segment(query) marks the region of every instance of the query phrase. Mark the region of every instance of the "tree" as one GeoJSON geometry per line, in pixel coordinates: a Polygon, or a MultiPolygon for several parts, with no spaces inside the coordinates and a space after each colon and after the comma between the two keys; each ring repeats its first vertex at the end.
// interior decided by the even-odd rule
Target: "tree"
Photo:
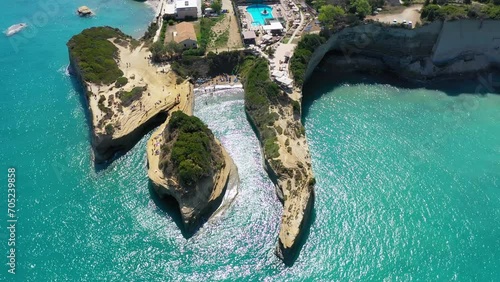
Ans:
{"type": "Polygon", "coordinates": [[[183,53],[183,47],[179,44],[174,41],[171,41],[167,43],[164,48],[165,52],[171,57],[176,57],[183,53]]]}
{"type": "Polygon", "coordinates": [[[472,1],[470,0],[464,0],[464,4],[468,5],[472,4],[472,1]]]}
{"type": "MultiPolygon", "coordinates": [[[[316,10],[318,10],[325,5],[326,5],[326,0],[316,0],[312,1],[308,1],[311,3],[307,3],[313,6],[316,10]]],[[[307,0],[306,0],[306,4],[307,2],[307,0]]]]}
{"type": "Polygon", "coordinates": [[[152,54],[152,60],[155,62],[159,62],[165,54],[165,47],[162,42],[158,41],[151,45],[150,50],[152,54]]]}
{"type": "Polygon", "coordinates": [[[368,1],[369,0],[355,0],[352,6],[353,6],[360,17],[363,18],[371,13],[372,9],[368,1]]]}
{"type": "Polygon", "coordinates": [[[341,7],[337,6],[329,5],[324,5],[326,6],[322,6],[319,10],[318,20],[326,27],[331,30],[333,29],[336,22],[337,22],[345,16],[345,12],[341,7]]]}
{"type": "Polygon", "coordinates": [[[217,0],[213,1],[213,2],[210,7],[212,8],[215,13],[219,14],[222,8],[222,4],[220,0],[217,0]]]}
{"type": "Polygon", "coordinates": [[[386,1],[383,0],[368,0],[369,3],[372,8],[381,7],[385,6],[384,5],[384,2],[386,1]]]}

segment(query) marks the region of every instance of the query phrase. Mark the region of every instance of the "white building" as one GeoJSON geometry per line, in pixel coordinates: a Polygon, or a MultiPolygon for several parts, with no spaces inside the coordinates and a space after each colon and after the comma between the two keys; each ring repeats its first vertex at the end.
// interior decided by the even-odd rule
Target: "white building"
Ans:
{"type": "Polygon", "coordinates": [[[191,18],[197,18],[198,16],[198,10],[202,8],[198,5],[199,0],[177,0],[176,3],[176,9],[177,19],[185,19],[186,17],[191,18]]]}

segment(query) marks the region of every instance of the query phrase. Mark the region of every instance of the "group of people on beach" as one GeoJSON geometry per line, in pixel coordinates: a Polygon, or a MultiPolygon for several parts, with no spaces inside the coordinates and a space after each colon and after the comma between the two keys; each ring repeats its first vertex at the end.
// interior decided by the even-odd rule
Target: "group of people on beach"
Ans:
{"type": "Polygon", "coordinates": [[[162,139],[162,138],[161,134],[160,134],[155,137],[154,136],[153,143],[153,148],[151,150],[151,154],[156,156],[157,155],[160,153],[158,149],[160,146],[162,139]]]}

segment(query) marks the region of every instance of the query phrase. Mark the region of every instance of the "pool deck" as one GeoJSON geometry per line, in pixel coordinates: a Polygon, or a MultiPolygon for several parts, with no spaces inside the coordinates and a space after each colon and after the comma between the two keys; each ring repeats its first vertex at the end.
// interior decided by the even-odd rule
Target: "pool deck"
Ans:
{"type": "MultiPolygon", "coordinates": [[[[238,6],[239,11],[240,9],[240,14],[244,16],[241,20],[241,22],[243,29],[257,31],[255,30],[260,30],[261,25],[253,25],[254,20],[252,16],[247,10],[248,7],[253,5],[248,5],[250,6],[238,6]]],[[[271,7],[272,9],[271,13],[274,19],[276,16],[275,11],[275,7],[273,7],[277,5],[265,5],[271,7]]]]}
{"type": "Polygon", "coordinates": [[[267,19],[271,19],[275,18],[275,13],[272,12],[277,8],[267,5],[262,5],[258,4],[256,5],[252,5],[248,6],[245,10],[250,16],[252,19],[252,25],[254,25],[253,23],[257,22],[259,23],[255,25],[265,25],[265,22],[267,19]],[[257,13],[263,13],[261,12],[265,10],[270,12],[266,15],[256,15],[260,18],[258,19],[257,20],[254,16],[256,12],[254,10],[254,15],[248,11],[249,8],[258,9],[257,13]],[[261,6],[259,7],[252,7],[254,6],[261,6]],[[261,23],[262,20],[264,23],[261,23]]]}

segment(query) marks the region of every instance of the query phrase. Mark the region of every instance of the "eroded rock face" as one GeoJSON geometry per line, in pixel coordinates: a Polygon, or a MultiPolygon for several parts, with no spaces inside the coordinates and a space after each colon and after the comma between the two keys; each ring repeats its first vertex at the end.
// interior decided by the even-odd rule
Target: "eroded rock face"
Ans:
{"type": "Polygon", "coordinates": [[[152,155],[148,157],[150,168],[149,174],[157,192],[161,196],[167,195],[174,197],[178,203],[185,230],[188,236],[192,235],[197,229],[219,206],[223,199],[231,176],[238,175],[231,159],[220,143],[216,140],[212,133],[199,119],[178,111],[173,113],[164,130],[158,135],[153,134],[153,143],[159,146],[159,155],[157,168],[153,168],[156,164],[152,155]]]}
{"type": "Polygon", "coordinates": [[[500,21],[490,20],[458,20],[450,22],[436,22],[413,30],[383,26],[372,24],[346,28],[335,34],[323,45],[315,51],[309,63],[306,73],[306,80],[310,77],[317,66],[329,71],[335,70],[350,71],[380,71],[394,73],[403,78],[422,80],[429,80],[439,78],[452,78],[474,77],[478,72],[500,67],[500,40],[497,35],[500,28],[500,21]]]}
{"type": "Polygon", "coordinates": [[[133,45],[134,40],[117,29],[109,27],[94,27],[83,31],[71,38],[67,44],[69,53],[70,71],[79,81],[83,89],[83,93],[88,108],[93,158],[96,164],[109,163],[117,153],[122,153],[127,151],[131,148],[148,132],[164,122],[167,116],[167,112],[184,103],[191,87],[187,81],[178,84],[176,75],[172,72],[159,72],[157,68],[149,63],[147,57],[151,54],[144,45],[133,45]],[[92,60],[100,56],[107,58],[112,64],[103,65],[100,61],[92,60]],[[105,69],[105,72],[95,73],[94,69],[105,69]],[[115,75],[105,79],[111,73],[115,75]],[[97,67],[87,67],[91,64],[97,67]]]}
{"type": "MultiPolygon", "coordinates": [[[[301,246],[305,239],[305,232],[311,223],[310,220],[315,198],[314,189],[315,180],[311,165],[311,161],[306,136],[300,129],[303,128],[299,116],[293,109],[291,102],[274,105],[277,118],[273,126],[268,130],[274,130],[277,128],[282,128],[282,132],[276,132],[277,139],[277,143],[279,147],[279,156],[274,158],[270,157],[263,153],[264,160],[263,161],[264,167],[275,186],[276,193],[283,205],[283,210],[275,253],[286,265],[292,265],[300,252],[301,246]]],[[[255,129],[257,127],[251,114],[247,113],[248,119],[255,129]]],[[[261,132],[257,129],[257,135],[261,140],[261,132]]]]}

